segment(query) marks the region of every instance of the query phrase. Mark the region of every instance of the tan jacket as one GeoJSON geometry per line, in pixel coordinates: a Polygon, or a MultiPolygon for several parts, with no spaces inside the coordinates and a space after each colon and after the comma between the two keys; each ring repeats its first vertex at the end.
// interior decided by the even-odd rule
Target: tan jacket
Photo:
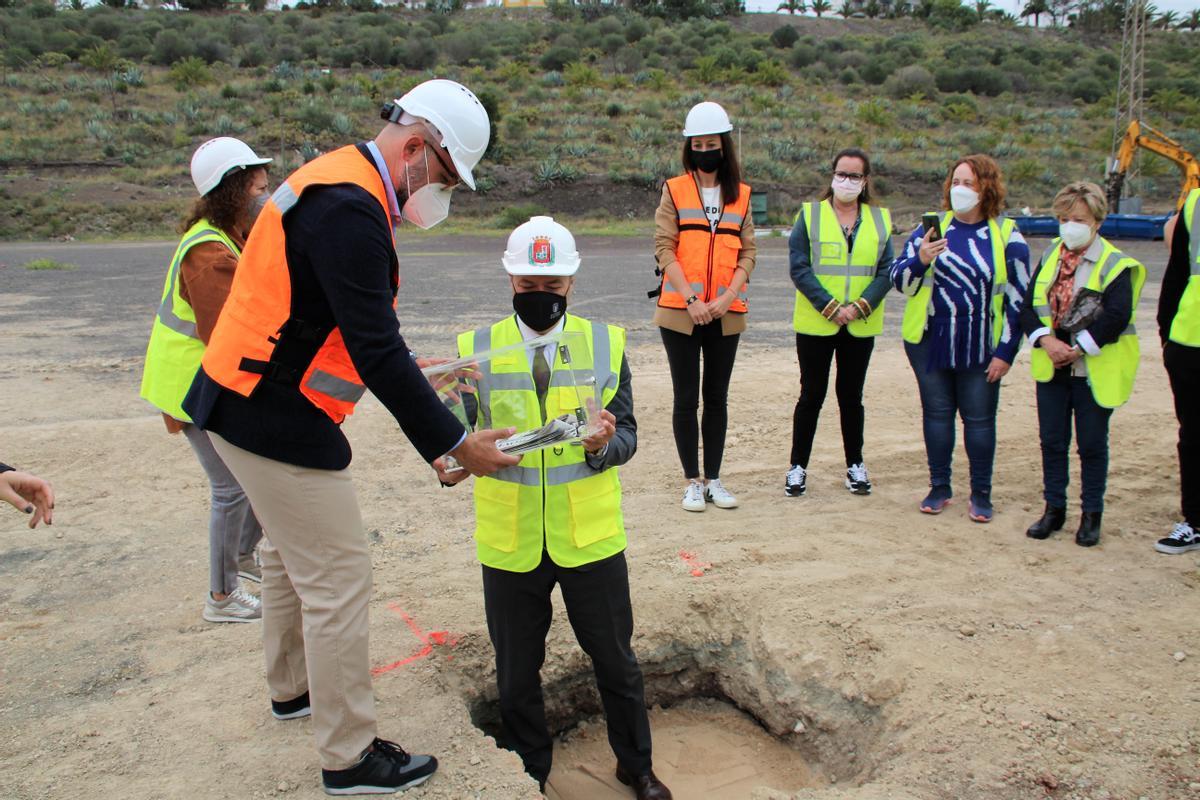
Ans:
{"type": "MultiPolygon", "coordinates": [[[[219,242],[203,242],[190,248],[185,255],[180,268],[180,295],[192,308],[195,314],[197,334],[206,345],[230,290],[238,262],[237,257],[228,247],[219,242]]],[[[186,424],[163,413],[167,430],[172,433],[178,433],[186,424]]],[[[239,248],[245,246],[243,238],[229,231],[225,232],[239,248]]]]}
{"type": "MultiPolygon", "coordinates": [[[[664,183],[660,204],[655,215],[655,250],[657,263],[664,272],[668,266],[676,262],[675,254],[678,241],[678,221],[676,209],[669,190],[664,183]]],[[[658,326],[687,335],[692,333],[695,326],[686,310],[656,307],[653,322],[658,326]]],[[[741,250],[736,265],[746,272],[748,282],[755,265],[756,247],[752,214],[747,214],[741,229],[741,250]]],[[[745,313],[730,312],[721,317],[722,333],[727,336],[743,332],[746,327],[745,313]]]]}

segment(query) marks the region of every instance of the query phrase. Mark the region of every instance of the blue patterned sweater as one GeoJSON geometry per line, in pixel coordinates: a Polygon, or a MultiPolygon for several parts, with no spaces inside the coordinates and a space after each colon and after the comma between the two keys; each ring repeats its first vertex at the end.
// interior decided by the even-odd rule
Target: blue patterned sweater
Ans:
{"type": "Polygon", "coordinates": [[[920,226],[909,236],[902,254],[892,265],[891,280],[898,290],[911,298],[930,279],[934,280],[931,309],[925,336],[930,345],[929,369],[971,369],[983,367],[995,356],[1011,364],[1019,351],[1022,338],[1020,307],[1030,276],[1030,249],[1020,232],[1014,229],[1005,249],[1008,280],[1003,307],[1004,320],[999,344],[992,348],[992,306],[990,301],[995,273],[989,227],[986,220],[975,224],[967,224],[953,219],[944,233],[948,248],[929,266],[923,265],[917,254],[924,231],[920,226]]]}

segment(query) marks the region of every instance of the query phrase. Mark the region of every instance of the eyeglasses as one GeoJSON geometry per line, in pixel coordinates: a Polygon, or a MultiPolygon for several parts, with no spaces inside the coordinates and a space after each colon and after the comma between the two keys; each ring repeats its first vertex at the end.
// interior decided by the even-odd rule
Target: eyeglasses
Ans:
{"type": "Polygon", "coordinates": [[[861,181],[865,178],[865,175],[861,173],[851,173],[840,171],[836,171],[833,177],[840,180],[861,181]]]}

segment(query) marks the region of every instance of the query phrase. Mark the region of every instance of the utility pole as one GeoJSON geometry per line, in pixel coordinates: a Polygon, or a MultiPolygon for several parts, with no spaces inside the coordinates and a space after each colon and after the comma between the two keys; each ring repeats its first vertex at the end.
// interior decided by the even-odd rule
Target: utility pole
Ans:
{"type": "MultiPolygon", "coordinates": [[[[1148,0],[1126,0],[1118,88],[1116,98],[1115,118],[1111,154],[1115,158],[1130,123],[1134,121],[1141,121],[1143,116],[1144,77],[1144,52],[1147,8],[1148,0]]],[[[1125,176],[1125,184],[1135,191],[1140,170],[1140,155],[1136,155],[1125,176]]],[[[1113,208],[1109,212],[1118,212],[1120,208],[1113,208]]]]}

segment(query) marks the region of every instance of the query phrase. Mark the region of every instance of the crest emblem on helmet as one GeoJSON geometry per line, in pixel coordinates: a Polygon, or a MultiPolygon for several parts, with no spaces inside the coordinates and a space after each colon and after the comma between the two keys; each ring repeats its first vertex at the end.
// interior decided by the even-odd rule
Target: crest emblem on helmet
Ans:
{"type": "Polygon", "coordinates": [[[534,266],[548,267],[553,265],[555,257],[554,246],[549,236],[538,236],[534,237],[529,247],[529,263],[534,266]]]}

